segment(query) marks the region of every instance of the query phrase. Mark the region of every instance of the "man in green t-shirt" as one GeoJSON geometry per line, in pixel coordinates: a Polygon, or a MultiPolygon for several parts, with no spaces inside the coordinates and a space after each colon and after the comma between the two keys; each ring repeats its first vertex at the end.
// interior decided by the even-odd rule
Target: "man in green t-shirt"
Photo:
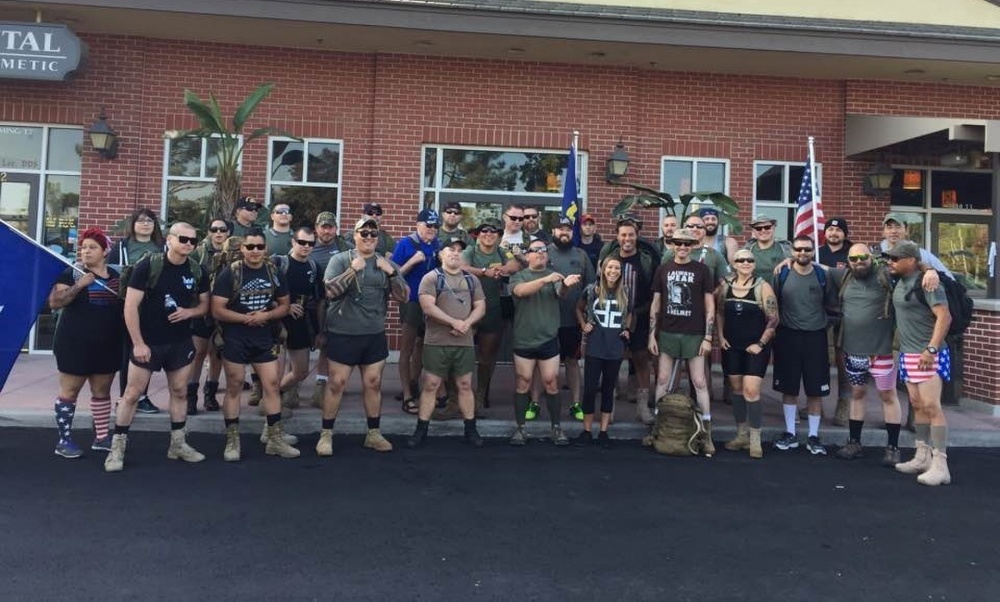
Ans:
{"type": "Polygon", "coordinates": [[[513,351],[516,376],[515,409],[516,430],[510,440],[511,445],[523,445],[527,442],[524,430],[525,415],[530,399],[529,392],[534,371],[538,367],[552,427],[552,440],[557,445],[568,445],[569,441],[560,427],[560,404],[558,394],[560,305],[558,300],[567,294],[569,287],[580,285],[580,274],[564,276],[548,268],[548,248],[544,241],[535,239],[530,242],[525,252],[529,266],[510,277],[515,307],[513,334],[513,351]]]}
{"type": "Polygon", "coordinates": [[[750,224],[753,238],[745,247],[753,253],[755,260],[754,276],[770,281],[777,265],[785,259],[792,259],[791,245],[786,241],[775,241],[775,234],[776,220],[764,214],[758,214],[750,224]]]}
{"type": "Polygon", "coordinates": [[[897,470],[906,474],[918,474],[918,483],[933,486],[947,484],[951,481],[947,460],[947,422],[940,403],[943,381],[950,380],[950,351],[944,342],[952,319],[944,289],[924,291],[919,281],[922,277],[921,250],[915,243],[904,241],[897,244],[886,255],[890,273],[899,279],[893,291],[892,301],[896,313],[900,355],[899,360],[900,378],[905,382],[915,417],[916,454],[910,461],[896,465],[897,470]]]}

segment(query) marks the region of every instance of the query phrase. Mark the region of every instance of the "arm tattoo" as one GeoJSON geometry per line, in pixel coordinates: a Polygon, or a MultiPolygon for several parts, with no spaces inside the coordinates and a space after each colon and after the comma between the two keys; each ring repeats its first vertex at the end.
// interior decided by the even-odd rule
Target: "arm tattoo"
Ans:
{"type": "Polygon", "coordinates": [[[339,275],[324,281],[327,296],[332,299],[337,299],[344,295],[347,291],[351,284],[355,282],[357,278],[357,274],[353,268],[348,267],[344,272],[339,275]]]}
{"type": "Polygon", "coordinates": [[[712,338],[715,330],[715,318],[712,314],[706,318],[706,325],[705,338],[712,338]]]}
{"type": "Polygon", "coordinates": [[[764,304],[765,306],[765,312],[767,319],[765,330],[775,330],[779,321],[779,315],[776,298],[773,296],[768,296],[765,300],[764,304]]]}

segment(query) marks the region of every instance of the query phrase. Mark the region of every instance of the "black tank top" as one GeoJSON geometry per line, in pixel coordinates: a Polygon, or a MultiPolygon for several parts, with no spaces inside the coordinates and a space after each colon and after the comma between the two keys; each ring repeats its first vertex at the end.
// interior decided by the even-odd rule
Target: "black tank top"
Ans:
{"type": "MultiPolygon", "coordinates": [[[[744,349],[750,345],[759,341],[765,329],[767,321],[766,314],[755,298],[753,287],[752,285],[744,298],[736,295],[731,284],[725,296],[724,304],[725,335],[732,348],[744,349]]],[[[757,284],[756,278],[751,284],[757,284]]]]}

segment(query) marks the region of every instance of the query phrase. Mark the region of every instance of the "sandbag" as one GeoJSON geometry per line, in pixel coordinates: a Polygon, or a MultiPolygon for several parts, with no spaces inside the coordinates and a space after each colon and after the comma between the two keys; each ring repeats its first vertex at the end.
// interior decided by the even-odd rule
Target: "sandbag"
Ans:
{"type": "Polygon", "coordinates": [[[656,403],[657,412],[648,443],[658,453],[675,456],[701,455],[703,442],[706,432],[703,425],[701,414],[693,400],[686,395],[678,393],[665,394],[656,403]]]}

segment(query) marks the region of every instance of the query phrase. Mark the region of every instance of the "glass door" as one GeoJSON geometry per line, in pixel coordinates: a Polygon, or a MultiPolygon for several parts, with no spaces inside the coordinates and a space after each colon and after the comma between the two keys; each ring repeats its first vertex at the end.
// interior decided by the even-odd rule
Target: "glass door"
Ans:
{"type": "Polygon", "coordinates": [[[37,198],[40,176],[36,174],[7,173],[4,180],[0,185],[0,219],[2,219],[29,237],[34,237],[35,226],[37,218],[36,211],[37,205],[35,201],[37,198]]]}

